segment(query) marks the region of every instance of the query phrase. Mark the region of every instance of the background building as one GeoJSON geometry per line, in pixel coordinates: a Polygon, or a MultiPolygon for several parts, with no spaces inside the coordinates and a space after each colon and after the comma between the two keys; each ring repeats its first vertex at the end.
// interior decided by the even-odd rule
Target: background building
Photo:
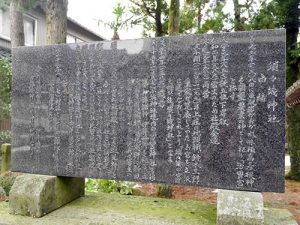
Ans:
{"type": "MultiPolygon", "coordinates": [[[[41,7],[38,6],[28,11],[23,15],[24,21],[25,46],[46,45],[46,28],[46,18],[45,13],[41,7]]],[[[101,36],[83,26],[74,20],[68,17],[67,26],[67,43],[91,42],[92,41],[101,41],[105,39],[101,36]]],[[[6,57],[10,56],[10,25],[9,10],[4,11],[0,9],[0,57],[6,57]]]]}

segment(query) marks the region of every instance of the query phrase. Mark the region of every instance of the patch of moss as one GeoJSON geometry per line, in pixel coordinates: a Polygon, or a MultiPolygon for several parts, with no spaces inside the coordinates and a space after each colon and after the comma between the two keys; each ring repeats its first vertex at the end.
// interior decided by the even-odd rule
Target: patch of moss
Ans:
{"type": "Polygon", "coordinates": [[[216,208],[215,204],[210,204],[205,202],[186,200],[180,200],[134,196],[124,196],[115,193],[111,194],[99,193],[88,193],[86,197],[77,200],[69,204],[69,205],[77,208],[78,207],[90,208],[92,210],[96,210],[100,213],[103,212],[107,212],[112,210],[119,213],[130,216],[136,216],[144,218],[159,218],[163,220],[170,221],[176,224],[216,224],[216,208]],[[103,203],[99,206],[99,202],[103,203]]]}
{"type": "Polygon", "coordinates": [[[114,194],[100,193],[87,193],[85,197],[80,198],[53,212],[41,218],[34,218],[8,214],[8,204],[4,202],[0,204],[0,222],[11,224],[26,225],[40,224],[47,225],[54,224],[59,225],[72,224],[76,225],[82,224],[93,225],[138,225],[142,224],[149,225],[216,225],[216,209],[215,205],[210,204],[203,202],[178,200],[158,198],[133,196],[127,196],[115,193],[114,194]]]}
{"type": "Polygon", "coordinates": [[[9,195],[9,193],[14,182],[16,178],[19,174],[20,173],[7,172],[0,175],[0,185],[5,191],[7,195],[8,197],[9,195]]]}

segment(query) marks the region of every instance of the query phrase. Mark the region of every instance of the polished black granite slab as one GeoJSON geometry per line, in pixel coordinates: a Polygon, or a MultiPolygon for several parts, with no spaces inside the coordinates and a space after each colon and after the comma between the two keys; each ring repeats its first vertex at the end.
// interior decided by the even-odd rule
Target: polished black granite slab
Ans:
{"type": "Polygon", "coordinates": [[[191,185],[239,190],[284,192],[285,99],[285,29],[246,32],[140,39],[32,47],[22,47],[13,49],[13,87],[12,124],[13,144],[12,163],[13,171],[75,177],[87,177],[191,185]]]}

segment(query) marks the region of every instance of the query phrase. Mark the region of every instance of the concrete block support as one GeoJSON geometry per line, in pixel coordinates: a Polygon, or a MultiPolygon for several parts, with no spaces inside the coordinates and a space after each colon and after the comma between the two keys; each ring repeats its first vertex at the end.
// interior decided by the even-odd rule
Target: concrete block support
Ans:
{"type": "Polygon", "coordinates": [[[217,207],[217,225],[264,225],[264,215],[263,210],[264,210],[262,194],[257,192],[251,192],[223,190],[219,190],[218,194],[217,207]]]}
{"type": "Polygon", "coordinates": [[[10,213],[28,216],[37,217],[41,217],[62,206],[84,195],[85,182],[84,178],[79,178],[61,177],[29,174],[25,174],[17,177],[13,186],[10,192],[9,203],[10,213]]]}

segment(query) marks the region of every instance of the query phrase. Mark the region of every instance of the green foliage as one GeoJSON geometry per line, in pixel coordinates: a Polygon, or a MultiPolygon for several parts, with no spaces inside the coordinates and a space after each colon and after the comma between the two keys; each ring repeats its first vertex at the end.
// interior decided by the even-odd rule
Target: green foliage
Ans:
{"type": "Polygon", "coordinates": [[[286,80],[287,87],[291,86],[294,82],[300,78],[299,68],[300,60],[300,56],[294,54],[296,49],[300,47],[297,44],[297,40],[299,33],[299,25],[300,7],[299,9],[300,0],[272,0],[277,3],[278,7],[278,14],[280,22],[286,30],[287,38],[286,36],[287,46],[287,82],[286,80]]]}
{"type": "Polygon", "coordinates": [[[293,84],[296,80],[300,78],[299,70],[300,58],[300,52],[299,43],[297,43],[297,39],[299,31],[299,18],[300,12],[299,8],[300,0],[263,0],[259,9],[253,15],[249,24],[249,29],[264,29],[285,28],[287,33],[287,62],[286,73],[287,71],[286,84],[287,88],[293,84]]]}
{"type": "Polygon", "coordinates": [[[9,191],[10,193],[11,188],[13,185],[16,178],[19,174],[10,172],[6,172],[6,173],[0,175],[0,185],[5,191],[7,196],[9,196],[9,191]]]}
{"type": "Polygon", "coordinates": [[[215,3],[209,0],[189,0],[182,6],[180,14],[180,33],[188,34],[195,33],[201,34],[209,32],[216,32],[227,31],[226,26],[230,23],[229,18],[229,14],[224,12],[225,2],[219,1],[215,3]]]}
{"type": "Polygon", "coordinates": [[[290,54],[292,57],[293,58],[292,63],[296,63],[298,61],[296,61],[297,59],[300,55],[300,42],[297,42],[296,46],[294,46],[296,47],[290,50],[290,54]]]}
{"type": "Polygon", "coordinates": [[[294,20],[297,19],[299,14],[299,7],[300,1],[298,0],[273,0],[271,1],[277,4],[277,6],[278,10],[277,10],[280,21],[281,24],[285,24],[286,25],[290,23],[293,23],[291,24],[296,25],[300,22],[294,20]]]}
{"type": "Polygon", "coordinates": [[[197,15],[197,10],[194,6],[194,3],[193,5],[189,4],[185,4],[182,8],[180,14],[180,25],[179,32],[185,34],[189,34],[194,33],[195,29],[196,26],[197,28],[197,19],[196,21],[197,15]]]}
{"type": "Polygon", "coordinates": [[[156,36],[165,36],[168,32],[168,24],[169,8],[165,0],[129,0],[131,3],[130,12],[133,16],[133,20],[131,22],[132,26],[137,25],[143,25],[143,36],[150,37],[154,32],[156,36]],[[162,25],[161,26],[161,32],[158,26],[162,25]]]}
{"type": "Polygon", "coordinates": [[[0,118],[5,118],[3,119],[8,118],[10,117],[11,110],[11,106],[10,102],[9,104],[4,104],[1,102],[1,98],[0,101],[0,108],[1,106],[0,111],[0,118]]]}
{"type": "MultiPolygon", "coordinates": [[[[225,24],[229,22],[229,14],[225,13],[223,9],[225,5],[225,1],[217,1],[217,3],[213,3],[216,1],[210,0],[187,0],[180,9],[180,22],[179,33],[183,34],[200,33],[206,33],[210,31],[216,32],[225,31],[225,24]]],[[[158,10],[158,0],[143,0],[142,3],[138,0],[129,0],[133,4],[129,11],[134,15],[134,19],[132,21],[132,25],[143,25],[144,29],[143,35],[148,37],[152,35],[150,34],[156,33],[156,36],[168,35],[169,12],[169,6],[166,2],[168,1],[161,1],[161,6],[158,10]],[[161,12],[162,34],[158,34],[157,29],[157,22],[156,15],[161,12]]]]}
{"type": "Polygon", "coordinates": [[[257,30],[264,29],[272,29],[282,27],[281,22],[278,3],[274,1],[269,2],[265,0],[261,3],[261,5],[260,9],[256,12],[255,12],[251,21],[250,22],[250,28],[253,29],[257,30]]]}
{"type": "Polygon", "coordinates": [[[9,9],[10,0],[0,0],[0,10],[5,11],[9,9]]]}
{"type": "Polygon", "coordinates": [[[229,14],[224,13],[224,10],[225,2],[217,2],[217,4],[211,6],[213,6],[213,7],[208,9],[206,13],[206,18],[204,22],[201,26],[198,27],[197,33],[201,34],[206,33],[210,31],[217,32],[225,31],[225,24],[229,22],[229,14]]]}
{"type": "Polygon", "coordinates": [[[7,130],[8,131],[0,131],[0,148],[2,144],[7,143],[11,143],[11,131],[7,130]]]}
{"type": "Polygon", "coordinates": [[[116,192],[121,194],[124,195],[132,195],[133,193],[133,187],[137,184],[133,182],[118,181],[116,180],[106,180],[88,179],[86,183],[86,191],[93,192],[97,192],[114,193],[116,192]]]}
{"type": "Polygon", "coordinates": [[[197,32],[201,27],[204,21],[204,17],[207,12],[207,9],[206,11],[204,10],[210,2],[210,0],[186,0],[185,3],[181,9],[180,14],[180,33],[188,34],[197,32]]]}
{"type": "Polygon", "coordinates": [[[172,196],[172,186],[170,185],[164,184],[160,184],[158,185],[157,196],[160,197],[167,198],[171,198],[172,196]]]}
{"type": "Polygon", "coordinates": [[[0,59],[0,119],[9,117],[10,113],[11,95],[11,89],[12,73],[11,62],[7,59],[4,58],[0,59]]]}

